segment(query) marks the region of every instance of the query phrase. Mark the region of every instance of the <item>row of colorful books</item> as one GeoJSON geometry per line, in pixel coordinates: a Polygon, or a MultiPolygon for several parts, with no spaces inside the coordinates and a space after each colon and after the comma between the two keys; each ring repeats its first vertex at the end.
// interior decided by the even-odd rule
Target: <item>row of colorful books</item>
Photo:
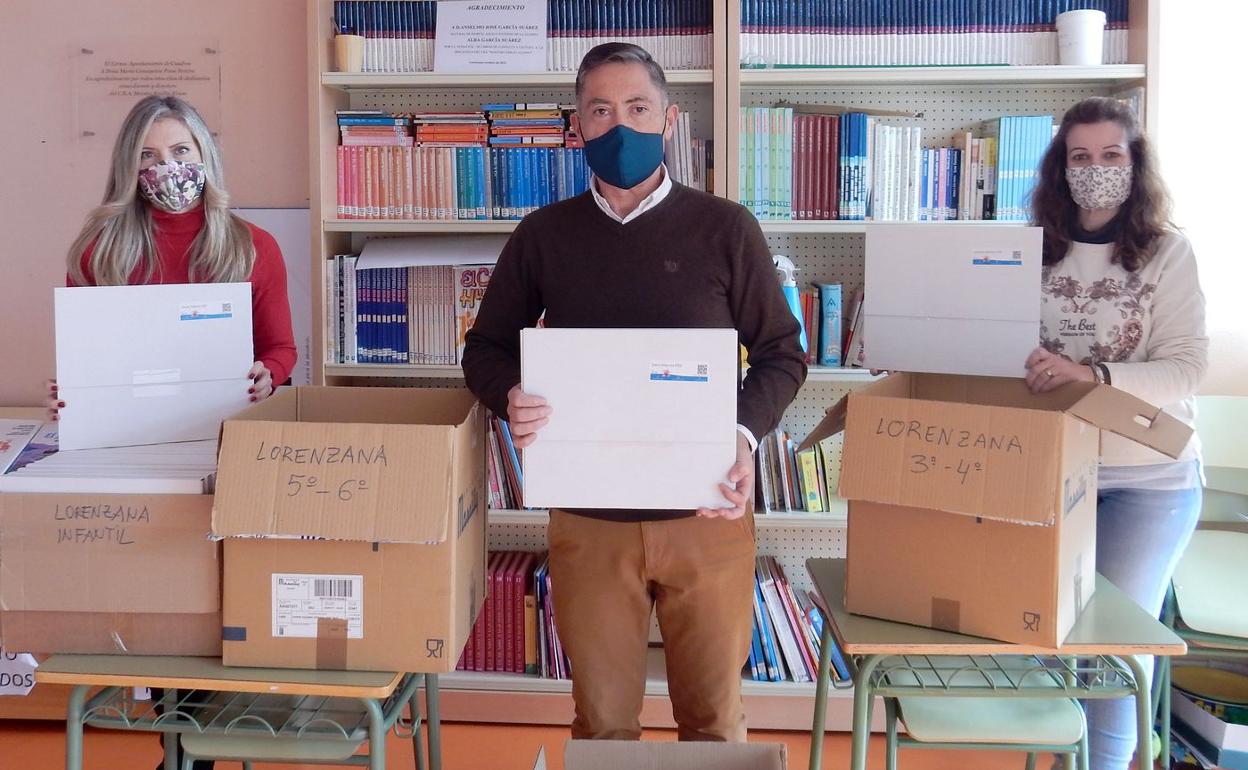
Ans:
{"type": "Polygon", "coordinates": [[[357,269],[358,254],[336,254],[327,268],[325,289],[329,310],[326,314],[327,362],[339,364],[410,364],[455,365],[461,362],[466,332],[474,322],[493,269],[492,265],[424,266],[357,269]]]}
{"type": "MultiPolygon", "coordinates": [[[[778,681],[811,682],[817,679],[822,637],[822,617],[813,592],[805,593],[793,587],[778,561],[773,556],[760,556],[756,561],[754,604],[754,621],[751,648],[745,674],[756,681],[778,681]]],[[[843,654],[833,638],[830,653],[833,677],[838,680],[848,680],[850,676],[843,654]]]]}
{"type": "Polygon", "coordinates": [[[508,422],[493,415],[490,417],[487,444],[487,476],[489,508],[493,510],[518,510],[523,508],[523,468],[512,439],[508,422]]]}
{"type": "Polygon", "coordinates": [[[487,592],[485,600],[457,666],[457,670],[500,672],[534,675],[554,679],[570,679],[570,667],[557,634],[548,559],[544,552],[496,551],[489,553],[486,572],[487,592]]]}
{"type": "Polygon", "coordinates": [[[531,146],[509,147],[433,147],[337,146],[337,183],[336,216],[341,219],[473,220],[513,220],[546,205],[587,191],[590,174],[582,149],[531,146]]]}
{"type": "MultiPolygon", "coordinates": [[[[572,671],[557,630],[548,555],[544,552],[494,551],[488,555],[486,574],[487,596],[457,666],[457,670],[525,674],[551,679],[572,679],[572,671]]],[[[763,556],[756,559],[751,647],[743,674],[756,681],[813,682],[817,674],[823,622],[813,594],[794,589],[775,557],[763,556]]],[[[850,677],[842,652],[835,645],[830,652],[834,678],[845,681],[850,677]]]]}
{"type": "Polygon", "coordinates": [[[859,220],[892,221],[995,220],[1026,221],[1029,217],[1029,198],[1037,179],[1039,163],[1055,131],[1052,116],[1009,116],[985,122],[979,131],[958,134],[958,147],[924,148],[922,127],[889,124],[906,119],[879,117],[862,113],[831,115],[796,113],[792,107],[750,108],[741,108],[739,200],[761,220],[859,220]]]}
{"type": "MultiPolygon", "coordinates": [[[[624,41],[643,46],[664,69],[710,69],[712,58],[712,4],[706,0],[547,0],[547,69],[551,71],[575,71],[587,50],[605,41],[624,41]]],[[[395,0],[349,0],[334,2],[334,23],[338,32],[365,36],[363,72],[413,72],[433,70],[437,21],[437,3],[430,0],[411,2],[395,0]]]]}
{"type": "Polygon", "coordinates": [[[830,513],[835,499],[840,476],[841,436],[834,436],[811,448],[798,452],[795,440],[780,427],[761,439],[756,456],[756,509],[770,513],[830,513]]]}
{"type": "Polygon", "coordinates": [[[1066,10],[1097,9],[1107,13],[1103,61],[1109,65],[1127,62],[1128,0],[983,0],[973,3],[932,2],[928,0],[860,0],[848,3],[831,0],[742,0],[741,62],[743,67],[806,66],[1042,65],[1058,64],[1055,17],[1066,10]]]}

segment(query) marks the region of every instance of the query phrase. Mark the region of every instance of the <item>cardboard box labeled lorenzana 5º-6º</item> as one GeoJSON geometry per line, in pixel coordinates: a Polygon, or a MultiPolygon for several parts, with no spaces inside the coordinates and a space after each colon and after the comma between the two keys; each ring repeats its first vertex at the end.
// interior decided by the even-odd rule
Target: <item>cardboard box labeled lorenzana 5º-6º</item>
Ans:
{"type": "Polygon", "coordinates": [[[483,408],[464,390],[400,388],[336,388],[307,386],[285,390],[224,422],[213,522],[214,535],[224,537],[223,658],[225,665],[418,672],[453,671],[484,597],[485,531],[483,408]]]}
{"type": "Polygon", "coordinates": [[[1191,439],[1191,427],[1119,389],[1090,383],[1073,383],[1046,394],[1032,395],[1022,379],[908,373],[894,375],[855,391],[837,404],[804,443],[803,447],[844,429],[845,441],[839,494],[850,501],[845,606],[852,612],[1018,643],[1049,647],[1060,645],[1094,591],[1096,487],[1100,429],[1122,435],[1174,458],[1191,439]]]}

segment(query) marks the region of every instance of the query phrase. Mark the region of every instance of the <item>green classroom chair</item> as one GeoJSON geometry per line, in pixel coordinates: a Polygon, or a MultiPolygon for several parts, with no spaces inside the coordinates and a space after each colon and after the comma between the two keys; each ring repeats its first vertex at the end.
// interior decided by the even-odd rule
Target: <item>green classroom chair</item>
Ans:
{"type": "MultiPolygon", "coordinates": [[[[1169,589],[1163,611],[1163,621],[1189,644],[1188,657],[1248,660],[1248,596],[1243,589],[1248,583],[1248,532],[1202,529],[1195,532],[1179,563],[1169,589]]],[[[1153,702],[1158,703],[1162,757],[1170,757],[1171,661],[1164,656],[1158,663],[1153,702]]]]}
{"type": "Polygon", "coordinates": [[[1067,758],[1067,768],[1076,765],[1082,770],[1088,769],[1087,732],[1083,709],[1076,699],[1010,696],[1011,683],[1046,684],[1049,674],[1041,673],[1033,658],[1022,656],[994,656],[992,665],[964,657],[965,667],[959,667],[958,658],[941,656],[942,676],[920,667],[916,670],[884,664],[890,682],[898,684],[923,684],[934,687],[983,686],[989,682],[1001,688],[1002,695],[994,697],[932,696],[885,698],[886,726],[886,770],[896,770],[898,748],[1010,750],[1026,752],[1026,770],[1034,770],[1038,753],[1060,754],[1067,758]],[[900,734],[898,727],[905,726],[905,735],[900,734]]]}

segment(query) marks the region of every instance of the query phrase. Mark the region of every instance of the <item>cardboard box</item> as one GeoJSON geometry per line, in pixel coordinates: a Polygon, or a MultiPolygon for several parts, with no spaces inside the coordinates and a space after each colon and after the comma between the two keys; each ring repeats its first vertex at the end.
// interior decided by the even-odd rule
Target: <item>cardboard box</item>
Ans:
{"type": "Polygon", "coordinates": [[[1177,689],[1172,689],[1171,710],[1175,729],[1207,760],[1230,770],[1248,770],[1248,725],[1235,724],[1219,718],[1198,706],[1187,694],[1177,689]]]}
{"type": "Polygon", "coordinates": [[[331,388],[310,386],[288,389],[224,422],[213,521],[213,534],[227,538],[225,552],[223,658],[225,665],[422,672],[453,671],[484,597],[485,532],[484,409],[464,390],[399,388],[331,388]]]}
{"type": "Polygon", "coordinates": [[[863,337],[866,367],[895,371],[947,373],[1012,377],[1020,375],[1026,357],[1038,345],[1041,301],[1040,286],[1042,228],[958,223],[954,224],[874,224],[868,230],[865,241],[865,295],[862,325],[869,332],[863,337]]]}
{"type": "MultiPolygon", "coordinates": [[[[682,770],[784,770],[788,767],[786,745],[767,743],[667,742],[591,740],[572,740],[565,745],[564,762],[565,770],[682,770]]],[[[547,770],[544,747],[539,754],[533,770],[547,770]]]]}
{"type": "Polygon", "coordinates": [[[544,328],[521,331],[522,386],[525,392],[548,399],[553,413],[534,444],[524,450],[524,503],[538,507],[648,509],[691,509],[726,505],[720,486],[736,459],[737,430],[738,352],[737,332],[732,329],[597,329],[544,328]],[[644,484],[619,483],[624,478],[646,479],[644,484]]]}
{"type": "Polygon", "coordinates": [[[221,653],[220,545],[210,540],[211,495],[0,494],[0,637],[8,650],[53,653],[216,655],[221,653]]]}
{"type": "Polygon", "coordinates": [[[1100,428],[1123,435],[1173,457],[1180,453],[1192,434],[1190,427],[1122,391],[1089,383],[1074,383],[1047,394],[1031,395],[1023,380],[901,373],[853,392],[833,408],[803,446],[844,429],[845,441],[839,495],[850,500],[846,607],[852,612],[1019,643],[1053,647],[1062,643],[1094,589],[1096,481],[1100,428]]]}

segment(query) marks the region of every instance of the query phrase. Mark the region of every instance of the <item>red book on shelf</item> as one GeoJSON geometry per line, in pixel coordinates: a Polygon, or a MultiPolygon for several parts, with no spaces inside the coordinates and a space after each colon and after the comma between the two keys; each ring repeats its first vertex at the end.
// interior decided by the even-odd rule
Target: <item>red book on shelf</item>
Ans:
{"type": "Polygon", "coordinates": [[[501,672],[509,671],[508,648],[507,641],[510,624],[509,599],[511,592],[507,578],[510,567],[515,558],[515,552],[503,552],[494,576],[493,586],[496,593],[496,600],[494,604],[494,617],[492,621],[494,626],[494,666],[491,670],[501,672]]]}
{"type": "Polygon", "coordinates": [[[839,202],[840,167],[839,158],[839,135],[840,121],[834,117],[827,117],[827,124],[825,153],[828,182],[826,186],[826,197],[825,208],[828,220],[840,219],[839,202]]]}
{"type": "Polygon", "coordinates": [[[525,613],[526,586],[534,566],[535,553],[529,552],[519,552],[516,562],[512,565],[511,582],[511,606],[513,625],[513,631],[509,637],[512,647],[512,664],[509,670],[514,673],[525,673],[526,630],[525,613]]]}
{"type": "Polygon", "coordinates": [[[486,571],[486,595],[481,612],[474,627],[474,643],[476,650],[475,657],[478,671],[492,671],[494,658],[493,651],[494,632],[492,620],[496,601],[496,596],[493,577],[500,557],[500,552],[489,553],[486,571]]]}

